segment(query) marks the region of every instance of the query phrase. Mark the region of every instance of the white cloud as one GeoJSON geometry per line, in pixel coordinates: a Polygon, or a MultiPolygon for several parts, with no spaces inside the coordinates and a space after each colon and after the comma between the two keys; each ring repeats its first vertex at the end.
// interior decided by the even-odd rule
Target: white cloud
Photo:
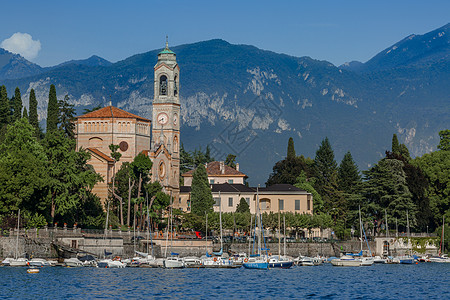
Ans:
{"type": "Polygon", "coordinates": [[[0,46],[1,47],[13,53],[19,54],[25,58],[29,60],[36,58],[38,54],[41,49],[41,44],[39,40],[34,40],[30,34],[17,32],[13,34],[10,38],[3,40],[0,46]]]}

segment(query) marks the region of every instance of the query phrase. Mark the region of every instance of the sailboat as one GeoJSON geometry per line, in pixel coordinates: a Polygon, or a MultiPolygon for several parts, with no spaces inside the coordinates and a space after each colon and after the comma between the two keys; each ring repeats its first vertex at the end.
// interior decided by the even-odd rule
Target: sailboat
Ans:
{"type": "MultiPolygon", "coordinates": [[[[175,269],[184,268],[185,266],[183,260],[180,258],[178,253],[172,252],[173,238],[173,216],[172,205],[173,207],[172,198],[172,192],[170,198],[171,199],[170,204],[170,218],[168,232],[170,232],[171,238],[171,243],[170,241],[171,249],[171,256],[167,258],[167,249],[166,252],[166,257],[163,261],[163,267],[169,269],[175,269]]],[[[169,237],[166,237],[166,246],[167,244],[167,238],[169,237]]]]}
{"type": "Polygon", "coordinates": [[[253,257],[251,256],[243,265],[244,268],[249,269],[268,269],[269,265],[267,256],[261,256],[261,251],[266,251],[266,252],[270,249],[265,248],[261,248],[261,236],[262,222],[259,205],[260,207],[259,198],[259,189],[257,188],[256,210],[255,225],[255,238],[257,235],[258,245],[258,253],[257,255],[253,257]],[[256,226],[258,222],[258,230],[256,226]]]}
{"type": "Polygon", "coordinates": [[[430,257],[429,261],[431,262],[446,263],[450,263],[450,259],[447,255],[443,253],[444,251],[444,228],[445,216],[443,216],[442,230],[441,237],[439,252],[439,255],[437,256],[430,257]]]}
{"type": "MultiPolygon", "coordinates": [[[[410,253],[409,253],[402,256],[399,256],[398,259],[400,264],[412,264],[414,263],[414,259],[411,255],[410,253]]],[[[407,221],[407,245],[409,248],[410,240],[410,234],[409,219],[408,210],[406,211],[407,221]]],[[[411,249],[408,251],[411,252],[411,249]]]]}
{"type": "Polygon", "coordinates": [[[19,208],[18,215],[17,227],[16,244],[15,255],[14,259],[10,259],[9,261],[9,265],[12,266],[26,266],[28,262],[29,261],[25,258],[21,258],[17,257],[19,256],[18,250],[19,252],[19,243],[20,225],[20,210],[19,208]]]}
{"type": "MultiPolygon", "coordinates": [[[[293,260],[286,257],[286,247],[285,220],[285,216],[283,216],[284,226],[284,254],[285,255],[281,256],[281,250],[280,235],[282,234],[279,234],[278,245],[279,243],[278,255],[273,255],[269,257],[269,268],[277,268],[288,269],[292,267],[294,263],[294,261],[293,260]]],[[[278,215],[279,223],[279,233],[281,232],[280,227],[280,211],[278,215]]]]}

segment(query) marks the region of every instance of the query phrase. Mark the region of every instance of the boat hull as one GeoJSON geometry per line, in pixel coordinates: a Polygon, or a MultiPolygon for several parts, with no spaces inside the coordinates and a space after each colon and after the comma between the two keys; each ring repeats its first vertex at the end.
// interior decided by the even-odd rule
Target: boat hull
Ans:
{"type": "Polygon", "coordinates": [[[269,265],[267,262],[248,262],[243,264],[243,267],[247,269],[268,269],[269,265]]]}
{"type": "Polygon", "coordinates": [[[268,267],[271,268],[280,268],[287,269],[292,267],[293,266],[293,262],[291,261],[282,261],[284,262],[279,262],[269,263],[268,267]]]}
{"type": "Polygon", "coordinates": [[[333,266],[350,267],[357,267],[361,266],[361,261],[357,260],[347,260],[335,259],[331,261],[331,263],[333,266]]]}

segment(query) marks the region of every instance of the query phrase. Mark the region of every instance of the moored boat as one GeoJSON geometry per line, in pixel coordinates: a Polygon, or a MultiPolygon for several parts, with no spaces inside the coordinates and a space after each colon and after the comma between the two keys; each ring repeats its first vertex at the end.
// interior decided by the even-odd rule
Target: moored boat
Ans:
{"type": "Polygon", "coordinates": [[[346,255],[345,255],[340,258],[331,260],[331,264],[334,266],[341,266],[352,267],[361,266],[361,260],[359,259],[355,259],[354,257],[346,255]]]}

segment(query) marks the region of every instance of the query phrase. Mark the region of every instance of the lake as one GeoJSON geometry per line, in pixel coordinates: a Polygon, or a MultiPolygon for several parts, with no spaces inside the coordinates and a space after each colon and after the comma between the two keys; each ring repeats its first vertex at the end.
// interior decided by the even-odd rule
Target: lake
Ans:
{"type": "Polygon", "coordinates": [[[0,267],[0,298],[42,298],[75,299],[108,298],[122,299],[129,298],[159,298],[210,299],[214,298],[241,299],[319,298],[334,299],[450,299],[450,264],[428,263],[421,263],[417,265],[376,265],[369,267],[334,267],[329,264],[315,267],[294,267],[288,270],[274,269],[267,270],[229,269],[186,269],[174,270],[139,268],[111,269],[50,267],[40,269],[40,274],[26,274],[26,268],[0,267]]]}

